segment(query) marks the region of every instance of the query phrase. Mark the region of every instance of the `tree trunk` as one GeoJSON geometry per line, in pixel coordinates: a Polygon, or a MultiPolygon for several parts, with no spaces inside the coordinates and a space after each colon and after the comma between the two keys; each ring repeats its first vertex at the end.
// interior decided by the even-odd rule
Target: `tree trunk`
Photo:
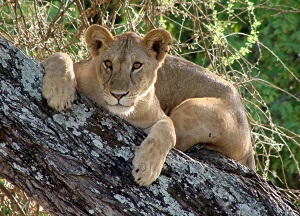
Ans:
{"type": "Polygon", "coordinates": [[[140,144],[145,137],[142,132],[118,118],[110,114],[87,99],[78,94],[72,110],[62,113],[58,113],[50,109],[42,97],[41,90],[43,68],[40,63],[28,57],[0,37],[0,117],[1,121],[0,130],[0,176],[10,181],[32,197],[53,215],[299,215],[299,210],[288,201],[274,186],[269,184],[259,176],[253,172],[218,153],[195,147],[187,155],[173,149],[169,154],[162,173],[158,180],[148,187],[140,187],[133,180],[131,172],[135,146],[140,144]]]}

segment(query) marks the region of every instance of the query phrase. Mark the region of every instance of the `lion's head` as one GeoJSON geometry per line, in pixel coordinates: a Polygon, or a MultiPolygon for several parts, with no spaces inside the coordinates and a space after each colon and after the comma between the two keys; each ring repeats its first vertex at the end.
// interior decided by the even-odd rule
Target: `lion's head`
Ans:
{"type": "Polygon", "coordinates": [[[171,36],[167,31],[160,29],[156,29],[149,32],[142,38],[134,33],[125,33],[114,36],[105,28],[98,25],[93,25],[86,30],[85,38],[94,62],[97,73],[98,81],[102,89],[102,93],[107,105],[107,109],[116,114],[126,116],[133,112],[138,102],[142,100],[150,91],[154,90],[154,84],[156,80],[158,67],[160,67],[165,57],[172,40],[171,36]]]}

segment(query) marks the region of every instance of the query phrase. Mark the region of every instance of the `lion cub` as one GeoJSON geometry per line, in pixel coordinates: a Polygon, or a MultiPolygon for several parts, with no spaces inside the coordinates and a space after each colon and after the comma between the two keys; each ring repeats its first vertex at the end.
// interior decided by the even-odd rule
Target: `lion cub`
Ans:
{"type": "Polygon", "coordinates": [[[84,35],[92,57],[74,64],[68,55],[63,53],[57,53],[51,56],[43,62],[46,72],[43,81],[43,95],[47,100],[50,107],[59,111],[70,108],[73,101],[76,88],[85,95],[110,111],[118,115],[130,123],[144,130],[149,135],[136,150],[133,162],[134,169],[132,173],[136,182],[141,185],[149,185],[158,178],[168,153],[174,146],[180,150],[184,151],[199,143],[212,150],[216,150],[248,167],[255,169],[254,157],[250,139],[250,131],[243,105],[236,89],[228,82],[199,66],[180,58],[174,57],[166,54],[172,41],[172,37],[167,31],[160,29],[152,30],[142,38],[134,33],[125,33],[114,36],[105,28],[98,25],[91,25],[84,35]]]}

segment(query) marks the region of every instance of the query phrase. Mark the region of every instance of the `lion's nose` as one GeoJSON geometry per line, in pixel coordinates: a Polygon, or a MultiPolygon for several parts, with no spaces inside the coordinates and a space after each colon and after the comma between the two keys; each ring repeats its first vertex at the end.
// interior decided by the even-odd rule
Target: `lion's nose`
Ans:
{"type": "Polygon", "coordinates": [[[111,95],[115,97],[118,101],[123,97],[127,95],[129,92],[130,91],[126,92],[111,92],[111,95]]]}

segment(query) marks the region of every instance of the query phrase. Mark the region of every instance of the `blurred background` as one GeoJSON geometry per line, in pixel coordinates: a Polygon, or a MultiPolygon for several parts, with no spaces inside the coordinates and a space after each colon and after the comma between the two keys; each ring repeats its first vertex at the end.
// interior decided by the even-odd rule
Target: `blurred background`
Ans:
{"type": "MultiPolygon", "coordinates": [[[[98,24],[106,26],[113,34],[118,34],[128,31],[133,31],[142,36],[148,31],[156,27],[164,28],[172,34],[174,40],[170,53],[174,55],[178,55],[207,68],[226,79],[231,81],[241,92],[252,129],[252,138],[256,153],[257,172],[264,178],[271,181],[296,205],[300,207],[300,171],[299,166],[300,156],[300,0],[258,0],[254,1],[242,0],[219,1],[181,0],[125,0],[121,1],[109,0],[0,0],[0,36],[6,39],[21,49],[25,53],[35,59],[42,60],[55,52],[62,51],[70,54],[75,62],[89,56],[83,37],[86,28],[92,24],[98,24]]],[[[28,197],[24,193],[4,179],[0,179],[0,215],[48,215],[39,205],[28,197]]]]}

